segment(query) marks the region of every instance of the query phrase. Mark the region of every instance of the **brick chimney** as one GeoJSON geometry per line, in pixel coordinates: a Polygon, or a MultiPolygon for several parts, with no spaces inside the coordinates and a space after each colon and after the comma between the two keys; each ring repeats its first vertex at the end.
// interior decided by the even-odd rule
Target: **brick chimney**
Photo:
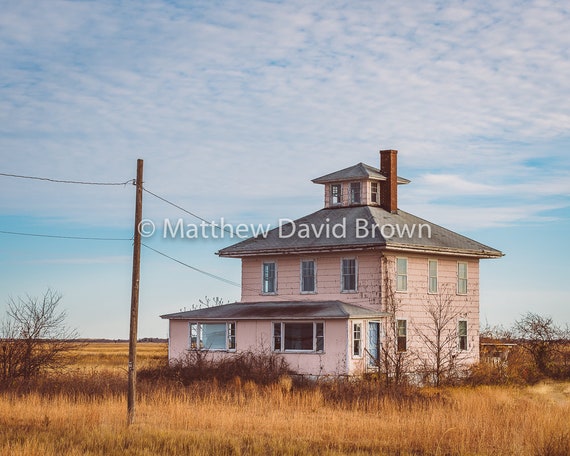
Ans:
{"type": "Polygon", "coordinates": [[[387,177],[387,181],[380,181],[380,206],[387,211],[393,213],[397,213],[397,150],[380,150],[380,170],[383,175],[387,177]]]}

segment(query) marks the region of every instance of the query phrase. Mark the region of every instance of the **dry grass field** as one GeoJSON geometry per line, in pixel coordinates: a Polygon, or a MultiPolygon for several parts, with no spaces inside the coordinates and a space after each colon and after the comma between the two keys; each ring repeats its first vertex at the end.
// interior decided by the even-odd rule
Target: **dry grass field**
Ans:
{"type": "MultiPolygon", "coordinates": [[[[570,454],[570,383],[550,383],[529,387],[485,387],[412,390],[402,392],[382,393],[377,385],[366,385],[368,394],[362,394],[361,386],[348,382],[308,388],[293,388],[290,378],[283,378],[277,385],[261,386],[239,380],[223,386],[212,382],[202,382],[184,386],[172,381],[145,381],[140,383],[135,425],[126,427],[126,344],[89,344],[79,351],[76,366],[57,380],[49,380],[29,390],[7,391],[0,393],[0,455],[42,455],[294,455],[536,455],[553,456],[570,454]]],[[[159,344],[140,344],[140,365],[150,365],[166,357],[166,346],[159,344]]]]}

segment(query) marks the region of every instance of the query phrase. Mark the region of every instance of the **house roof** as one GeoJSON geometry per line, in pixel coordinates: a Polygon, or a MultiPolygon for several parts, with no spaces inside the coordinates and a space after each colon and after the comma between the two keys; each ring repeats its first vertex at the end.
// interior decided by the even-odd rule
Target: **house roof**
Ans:
{"type": "Polygon", "coordinates": [[[338,301],[283,301],[281,302],[253,302],[245,303],[239,302],[207,308],[162,315],[162,319],[177,320],[222,321],[233,320],[296,320],[321,319],[325,320],[334,319],[363,318],[381,318],[390,314],[377,312],[358,306],[338,301]]]}
{"type": "MultiPolygon", "coordinates": [[[[338,171],[316,178],[312,180],[313,183],[326,184],[324,183],[364,179],[368,179],[380,181],[386,181],[387,177],[382,174],[378,168],[360,162],[360,163],[338,171]]],[[[398,184],[406,184],[410,182],[409,180],[398,176],[398,184]]]]}
{"type": "Polygon", "coordinates": [[[257,255],[301,254],[330,251],[376,249],[435,253],[484,258],[502,257],[502,253],[495,249],[401,210],[394,214],[376,206],[356,206],[354,207],[326,208],[276,228],[263,235],[248,239],[220,250],[217,254],[223,257],[241,257],[257,255]]]}

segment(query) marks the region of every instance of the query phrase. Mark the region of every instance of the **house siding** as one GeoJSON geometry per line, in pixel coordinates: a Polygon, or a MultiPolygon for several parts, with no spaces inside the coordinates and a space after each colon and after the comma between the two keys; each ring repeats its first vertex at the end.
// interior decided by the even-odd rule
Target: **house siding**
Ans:
{"type": "Polygon", "coordinates": [[[249,257],[242,259],[242,302],[273,301],[277,296],[288,299],[319,300],[337,299],[377,311],[387,311],[385,300],[387,294],[392,294],[399,303],[394,319],[404,319],[408,321],[408,351],[423,359],[430,355],[421,336],[429,334],[433,327],[433,322],[426,312],[426,307],[434,305],[439,301],[448,304],[456,315],[453,322],[448,325],[449,331],[456,332],[458,320],[465,319],[468,323],[468,350],[458,354],[458,361],[469,363],[479,361],[479,259],[437,255],[422,255],[403,253],[380,254],[379,252],[346,252],[311,256],[301,256],[249,257]],[[317,292],[310,294],[300,293],[300,261],[309,258],[315,260],[317,265],[317,292]],[[261,291],[261,266],[264,261],[274,261],[278,264],[277,295],[264,295],[261,291]],[[355,258],[357,262],[357,292],[341,292],[341,262],[342,258],[355,258]],[[394,291],[396,277],[395,262],[398,257],[408,259],[408,289],[404,292],[394,291]],[[466,295],[457,294],[457,261],[468,263],[468,291],[466,295]],[[437,260],[438,293],[429,293],[428,275],[428,260],[437,260]]]}
{"type": "Polygon", "coordinates": [[[387,256],[388,271],[384,273],[395,278],[395,261],[397,257],[404,257],[408,259],[408,292],[394,292],[395,299],[400,302],[397,309],[395,319],[404,319],[408,321],[408,351],[421,359],[425,359],[430,356],[425,343],[422,339],[422,335],[432,334],[434,323],[426,311],[426,307],[435,305],[439,302],[452,308],[451,312],[455,316],[447,327],[452,333],[456,333],[458,320],[468,320],[468,350],[457,354],[457,361],[465,364],[477,362],[479,358],[479,259],[430,255],[421,255],[396,254],[387,256]],[[457,294],[457,261],[468,263],[468,289],[466,295],[457,294]],[[428,263],[430,259],[438,261],[438,293],[428,293],[428,263]]]}
{"type": "MultiPolygon", "coordinates": [[[[300,374],[313,375],[340,375],[353,373],[358,364],[348,360],[347,356],[348,338],[347,320],[327,320],[324,327],[325,334],[324,349],[323,353],[290,353],[280,352],[276,354],[286,360],[291,369],[300,374]]],[[[272,321],[262,320],[236,321],[236,352],[270,352],[272,347],[272,321]]],[[[190,320],[170,320],[170,350],[169,357],[170,361],[183,360],[189,348],[189,326],[190,320]]],[[[233,356],[233,353],[224,351],[213,351],[209,353],[214,359],[227,356],[233,356]]]]}
{"type": "Polygon", "coordinates": [[[378,252],[347,252],[343,254],[295,255],[268,257],[247,257],[242,259],[242,302],[274,301],[276,296],[261,293],[261,264],[266,261],[276,261],[278,273],[277,282],[277,295],[283,298],[301,300],[339,300],[371,309],[380,312],[380,287],[381,257],[378,252]],[[300,261],[310,259],[316,261],[316,293],[307,294],[300,291],[300,261]],[[357,260],[357,291],[341,292],[341,262],[343,258],[353,258],[357,260]]]}

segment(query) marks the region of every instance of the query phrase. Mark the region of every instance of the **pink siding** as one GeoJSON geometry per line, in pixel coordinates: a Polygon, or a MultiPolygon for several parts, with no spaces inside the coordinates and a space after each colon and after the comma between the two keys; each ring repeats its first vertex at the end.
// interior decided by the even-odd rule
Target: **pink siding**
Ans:
{"type": "MultiPolygon", "coordinates": [[[[456,334],[458,320],[465,319],[468,323],[468,350],[457,353],[457,362],[475,362],[479,357],[479,259],[431,255],[384,253],[376,251],[360,251],[351,253],[331,253],[305,256],[291,255],[268,257],[247,257],[242,259],[242,302],[294,300],[338,300],[380,311],[387,311],[386,297],[393,297],[397,305],[394,319],[386,318],[384,322],[384,332],[388,333],[386,325],[395,324],[395,319],[405,319],[408,323],[407,349],[416,359],[426,357],[426,345],[420,335],[430,334],[433,324],[426,311],[427,306],[442,300],[458,311],[448,329],[456,334]],[[341,292],[341,258],[355,258],[357,262],[357,292],[341,292]],[[300,293],[300,264],[302,260],[314,260],[316,264],[316,293],[300,293]],[[262,264],[266,261],[274,261],[277,265],[277,294],[265,294],[261,293],[262,279],[262,264]],[[405,257],[408,261],[408,291],[396,291],[396,257],[405,257]],[[457,294],[457,261],[468,263],[468,293],[464,295],[457,294]],[[428,294],[428,259],[438,260],[438,293],[428,294]]],[[[332,321],[325,321],[325,353],[280,353],[295,371],[306,374],[320,375],[360,373],[366,369],[366,357],[354,357],[352,351],[352,320],[332,321]]],[[[238,321],[236,325],[236,343],[238,351],[271,350],[271,321],[238,321]]],[[[170,359],[180,358],[188,347],[188,321],[170,320],[170,359]]],[[[362,321],[362,341],[366,343],[367,321],[362,321]]],[[[214,352],[214,356],[232,356],[232,353],[214,352]]]]}
{"type": "MultiPolygon", "coordinates": [[[[347,320],[330,320],[325,322],[325,338],[324,353],[279,353],[288,363],[291,368],[298,373],[314,375],[337,375],[350,373],[347,369],[354,369],[353,363],[347,363],[347,320]]],[[[255,321],[237,321],[236,326],[236,351],[270,352],[271,348],[271,321],[255,321]]],[[[183,359],[189,343],[189,321],[183,320],[170,320],[170,351],[169,360],[183,359]]],[[[233,352],[212,352],[212,357],[234,356],[233,352]]]]}
{"type": "MultiPolygon", "coordinates": [[[[386,272],[395,276],[395,258],[408,258],[408,292],[394,292],[395,299],[400,303],[395,318],[408,320],[408,350],[416,354],[425,354],[426,344],[421,339],[421,334],[427,335],[432,333],[433,321],[426,311],[426,307],[438,305],[436,303],[448,304],[456,315],[449,326],[450,330],[455,331],[459,320],[468,320],[468,350],[458,354],[458,360],[468,362],[476,362],[479,358],[479,259],[474,259],[432,255],[423,255],[393,254],[388,257],[388,267],[393,270],[386,272]],[[468,295],[461,295],[457,293],[457,261],[467,262],[468,274],[468,295]],[[428,263],[429,259],[438,261],[438,293],[428,294],[428,263]]],[[[393,287],[395,291],[395,282],[393,287]]]]}
{"type": "Polygon", "coordinates": [[[384,259],[379,252],[359,252],[352,254],[348,253],[335,253],[306,256],[291,255],[283,256],[246,258],[242,259],[242,302],[285,300],[338,300],[380,311],[386,311],[385,302],[381,303],[381,284],[384,284],[384,296],[391,293],[400,304],[396,314],[396,319],[406,319],[408,323],[408,348],[410,352],[421,353],[425,350],[425,343],[421,341],[420,334],[428,334],[433,324],[426,312],[426,307],[445,300],[457,313],[454,323],[449,325],[450,330],[456,331],[458,320],[465,319],[468,323],[468,351],[460,353],[460,359],[472,362],[479,359],[479,259],[432,255],[404,254],[384,254],[384,259]],[[357,258],[358,283],[356,292],[341,292],[341,258],[357,258]],[[300,293],[300,260],[315,260],[317,271],[317,293],[300,293]],[[261,294],[262,263],[267,261],[274,261],[277,265],[277,294],[261,294]],[[408,258],[408,292],[389,292],[386,280],[390,281],[392,290],[395,290],[395,261],[398,256],[408,258]],[[457,295],[457,261],[467,262],[468,268],[468,295],[457,295]],[[430,259],[438,261],[438,293],[432,294],[428,293],[428,263],[430,259]],[[385,274],[381,274],[382,264],[386,270],[385,274]]]}
{"type": "Polygon", "coordinates": [[[344,255],[336,254],[326,254],[302,256],[294,255],[267,257],[254,257],[242,259],[242,302],[271,301],[287,299],[296,300],[340,300],[348,303],[370,308],[374,310],[380,311],[380,254],[376,252],[360,252],[354,253],[348,252],[344,255]],[[358,286],[356,292],[341,292],[341,258],[355,258],[357,262],[358,286]],[[301,260],[314,260],[316,264],[316,293],[300,293],[300,264],[301,260]],[[269,261],[274,261],[277,265],[277,294],[265,294],[261,293],[262,264],[269,261]]]}

